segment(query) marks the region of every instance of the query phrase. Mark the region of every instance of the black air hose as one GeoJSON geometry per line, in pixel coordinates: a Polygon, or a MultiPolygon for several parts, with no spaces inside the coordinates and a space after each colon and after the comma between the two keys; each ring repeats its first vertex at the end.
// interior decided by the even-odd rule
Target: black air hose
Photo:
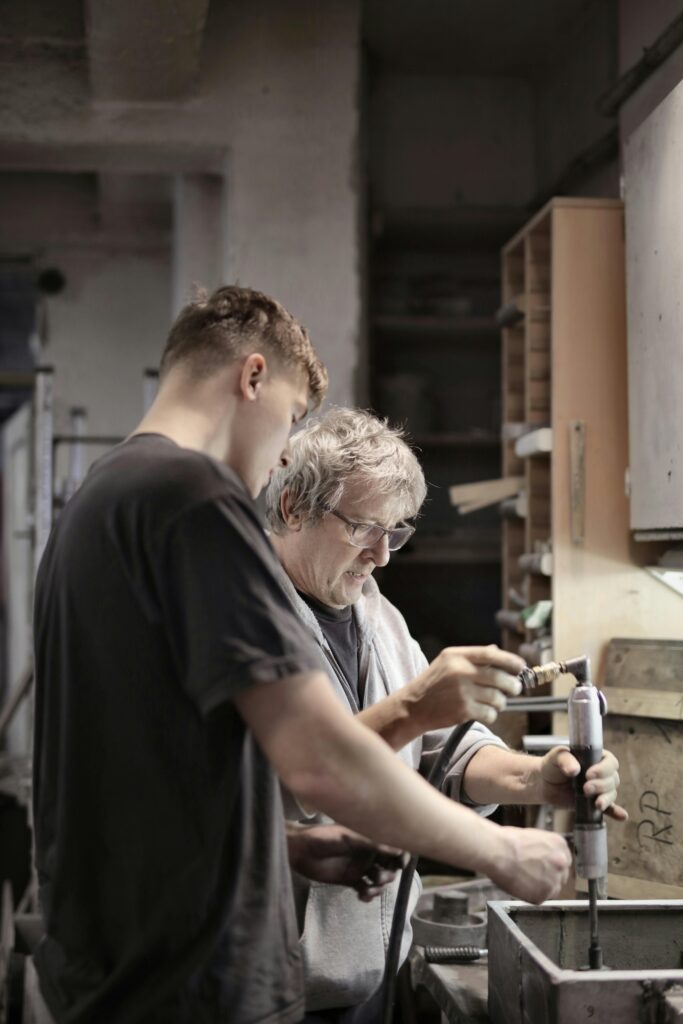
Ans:
{"type": "MultiPolygon", "coordinates": [[[[382,1024],[392,1024],[401,944],[408,907],[410,892],[418,858],[414,856],[403,870],[395,904],[382,985],[383,991],[382,1024]]],[[[440,789],[455,751],[473,724],[472,720],[458,726],[453,729],[429,774],[427,781],[436,788],[440,789]]]]}

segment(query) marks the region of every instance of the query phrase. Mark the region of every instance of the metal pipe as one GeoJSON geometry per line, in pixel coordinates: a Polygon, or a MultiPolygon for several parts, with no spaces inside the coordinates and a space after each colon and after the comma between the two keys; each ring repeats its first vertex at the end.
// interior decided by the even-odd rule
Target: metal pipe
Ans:
{"type": "Polygon", "coordinates": [[[31,666],[25,670],[17,684],[11,692],[0,710],[0,735],[1,737],[10,723],[13,719],[24,698],[30,690],[33,679],[33,667],[31,666]]]}
{"type": "Polygon", "coordinates": [[[73,436],[76,440],[69,446],[68,457],[68,467],[67,476],[64,482],[64,491],[62,498],[65,503],[75,492],[83,479],[84,471],[84,448],[83,444],[87,423],[87,410],[81,406],[75,406],[70,409],[70,423],[73,436]]]}
{"type": "Polygon", "coordinates": [[[547,696],[542,696],[538,697],[524,697],[508,698],[503,712],[517,712],[536,713],[534,712],[560,713],[565,712],[567,703],[566,698],[547,696]]]}
{"type": "Polygon", "coordinates": [[[89,445],[113,446],[119,444],[125,439],[123,436],[105,435],[56,434],[53,439],[53,445],[55,448],[61,444],[76,445],[89,445]]]}
{"type": "Polygon", "coordinates": [[[33,507],[33,576],[37,574],[39,564],[52,527],[53,501],[53,367],[42,366],[36,368],[35,378],[33,412],[34,418],[33,443],[32,503],[33,507]]]}
{"type": "Polygon", "coordinates": [[[614,85],[599,97],[597,105],[599,111],[606,116],[613,116],[627,100],[668,57],[683,41],[683,14],[680,14],[656,40],[650,47],[644,47],[641,59],[618,79],[614,85]]]}
{"type": "Polygon", "coordinates": [[[537,194],[532,205],[534,209],[540,208],[553,197],[570,193],[578,180],[582,179],[587,173],[617,157],[619,153],[619,135],[618,128],[615,124],[607,130],[604,135],[581,151],[575,158],[571,160],[562,173],[556,178],[552,187],[537,194]]]}

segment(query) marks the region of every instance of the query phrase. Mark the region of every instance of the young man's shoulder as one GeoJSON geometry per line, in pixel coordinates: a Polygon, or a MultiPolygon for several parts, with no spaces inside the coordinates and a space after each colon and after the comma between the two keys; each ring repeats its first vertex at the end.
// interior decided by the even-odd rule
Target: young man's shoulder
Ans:
{"type": "Polygon", "coordinates": [[[99,532],[104,528],[107,533],[117,536],[142,534],[146,537],[160,536],[176,522],[181,522],[188,513],[220,504],[231,509],[236,521],[255,521],[253,502],[241,480],[230,468],[199,452],[182,448],[163,435],[135,435],[101,458],[92,466],[81,486],[60,517],[60,533],[99,532]]]}
{"type": "Polygon", "coordinates": [[[120,492],[122,496],[137,495],[140,500],[149,499],[159,502],[184,505],[190,501],[222,495],[250,502],[249,496],[239,477],[228,467],[201,452],[183,448],[162,435],[134,435],[103,458],[93,468],[90,475],[94,485],[120,492]]]}

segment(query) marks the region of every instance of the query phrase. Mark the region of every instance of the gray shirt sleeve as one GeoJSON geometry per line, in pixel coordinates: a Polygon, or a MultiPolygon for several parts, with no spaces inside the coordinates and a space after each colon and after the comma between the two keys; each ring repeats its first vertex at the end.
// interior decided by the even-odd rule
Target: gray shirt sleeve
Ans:
{"type": "MultiPolygon", "coordinates": [[[[440,790],[450,798],[471,807],[483,816],[488,816],[496,810],[498,804],[482,805],[474,804],[465,795],[462,786],[463,778],[467,765],[476,752],[485,746],[493,745],[506,750],[508,745],[483,725],[475,721],[453,754],[448,770],[440,790]]],[[[422,738],[422,750],[419,769],[422,775],[427,776],[440,753],[451,731],[447,729],[441,729],[424,734],[422,738]]]]}

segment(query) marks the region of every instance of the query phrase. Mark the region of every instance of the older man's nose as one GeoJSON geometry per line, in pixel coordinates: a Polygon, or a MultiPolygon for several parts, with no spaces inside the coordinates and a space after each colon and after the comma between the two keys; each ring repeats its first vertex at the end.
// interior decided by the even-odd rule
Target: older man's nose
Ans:
{"type": "Polygon", "coordinates": [[[370,548],[366,550],[370,552],[375,565],[380,566],[384,566],[390,561],[390,553],[388,545],[388,538],[387,534],[382,534],[381,538],[370,548]]]}

